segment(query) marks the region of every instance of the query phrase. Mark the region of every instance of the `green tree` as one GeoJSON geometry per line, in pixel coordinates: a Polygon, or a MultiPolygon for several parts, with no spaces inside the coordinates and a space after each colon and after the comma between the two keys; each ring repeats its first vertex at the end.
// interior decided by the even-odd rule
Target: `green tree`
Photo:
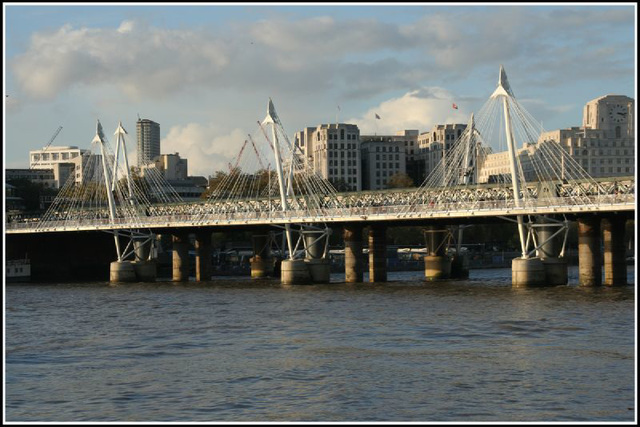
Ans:
{"type": "Polygon", "coordinates": [[[404,188],[415,187],[415,184],[412,178],[407,175],[407,174],[399,172],[391,176],[387,184],[387,188],[391,189],[394,188],[404,188]]]}
{"type": "Polygon", "coordinates": [[[218,189],[219,189],[223,181],[227,178],[229,174],[223,171],[216,171],[213,176],[209,176],[209,183],[207,189],[199,196],[203,199],[208,199],[211,195],[213,193],[218,189]]]}
{"type": "Polygon", "coordinates": [[[346,181],[344,178],[333,178],[328,180],[330,181],[330,182],[336,190],[338,192],[344,192],[351,191],[351,187],[346,181]]]}

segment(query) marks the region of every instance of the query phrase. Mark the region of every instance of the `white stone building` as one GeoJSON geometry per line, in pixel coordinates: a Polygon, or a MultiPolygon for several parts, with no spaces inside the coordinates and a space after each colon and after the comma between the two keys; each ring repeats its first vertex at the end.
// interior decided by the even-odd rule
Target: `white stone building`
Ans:
{"type": "Polygon", "coordinates": [[[634,100],[630,97],[618,95],[606,95],[587,102],[583,110],[583,121],[582,126],[545,132],[540,136],[539,141],[552,140],[560,143],[575,160],[593,177],[633,176],[635,172],[635,133],[634,100]]]}
{"type": "Polygon", "coordinates": [[[388,188],[388,184],[391,177],[400,173],[406,174],[406,162],[405,145],[403,140],[390,135],[384,136],[374,136],[368,135],[361,137],[362,174],[363,190],[376,190],[388,188]]]}
{"type": "Polygon", "coordinates": [[[466,128],[466,124],[439,124],[432,127],[430,131],[421,133],[417,139],[417,144],[421,159],[424,163],[425,170],[424,172],[425,178],[437,167],[441,160],[445,157],[448,150],[450,150],[453,144],[462,134],[466,128]]]}
{"type": "Polygon", "coordinates": [[[87,160],[86,154],[88,150],[80,149],[75,146],[51,146],[38,150],[33,150],[29,152],[29,159],[30,169],[48,169],[53,170],[54,178],[54,187],[59,188],[64,185],[70,175],[74,175],[75,183],[82,183],[82,178],[83,168],[86,164],[87,160]]]}
{"type": "Polygon", "coordinates": [[[309,168],[320,176],[335,183],[343,182],[350,191],[362,191],[362,184],[360,171],[361,165],[360,132],[357,125],[339,123],[337,124],[321,124],[315,128],[309,127],[295,134],[295,144],[302,150],[307,168],[309,168]]]}

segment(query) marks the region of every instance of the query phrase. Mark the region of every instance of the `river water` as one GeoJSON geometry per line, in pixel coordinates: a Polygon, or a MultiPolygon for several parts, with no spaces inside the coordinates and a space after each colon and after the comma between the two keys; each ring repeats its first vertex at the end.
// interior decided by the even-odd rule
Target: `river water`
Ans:
{"type": "Polygon", "coordinates": [[[525,290],[510,288],[511,269],[471,270],[468,281],[425,282],[421,272],[389,273],[389,283],[344,285],[344,275],[334,275],[329,285],[283,287],[276,281],[224,278],[205,283],[174,284],[168,283],[112,285],[102,282],[82,283],[7,285],[5,291],[5,421],[289,422],[446,421],[478,422],[501,421],[635,421],[635,273],[630,266],[628,287],[590,289],[577,287],[577,268],[570,267],[568,286],[525,290]]]}

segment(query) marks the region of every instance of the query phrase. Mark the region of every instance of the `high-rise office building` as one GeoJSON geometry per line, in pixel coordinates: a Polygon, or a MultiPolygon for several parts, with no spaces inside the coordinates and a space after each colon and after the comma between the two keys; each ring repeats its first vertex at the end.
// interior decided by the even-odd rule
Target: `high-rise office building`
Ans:
{"type": "Polygon", "coordinates": [[[160,154],[160,125],[152,120],[146,119],[139,119],[137,122],[137,163],[139,167],[154,161],[160,154]]]}

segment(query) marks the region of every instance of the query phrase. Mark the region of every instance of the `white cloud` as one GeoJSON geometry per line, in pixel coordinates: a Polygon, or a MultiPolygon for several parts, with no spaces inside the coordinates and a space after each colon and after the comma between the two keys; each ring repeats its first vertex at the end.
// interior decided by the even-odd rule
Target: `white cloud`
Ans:
{"type": "Polygon", "coordinates": [[[434,124],[453,123],[465,123],[469,120],[464,111],[464,106],[459,104],[453,94],[443,88],[435,87],[426,87],[407,93],[400,97],[385,101],[364,113],[361,117],[351,119],[348,123],[354,123],[359,126],[361,134],[394,134],[398,131],[413,129],[422,131],[429,130],[434,124]],[[458,110],[453,108],[453,103],[458,104],[458,110]],[[377,113],[381,119],[374,118],[377,113]]]}
{"type": "Polygon", "coordinates": [[[177,91],[189,84],[202,84],[211,79],[228,64],[228,54],[224,45],[204,32],[159,29],[146,26],[137,27],[133,21],[125,21],[117,28],[77,28],[67,25],[52,33],[34,33],[28,51],[15,57],[12,62],[12,69],[20,86],[32,97],[38,99],[49,99],[73,86],[83,85],[117,84],[130,98],[151,97],[160,97],[177,91]]]}
{"type": "Polygon", "coordinates": [[[121,24],[117,31],[120,33],[128,33],[134,30],[135,25],[134,21],[126,20],[121,23],[121,24]]]}
{"type": "Polygon", "coordinates": [[[255,22],[240,15],[216,26],[177,27],[171,19],[172,29],[125,19],[112,26],[83,27],[76,22],[50,30],[38,30],[26,41],[16,32],[8,32],[12,53],[7,58],[7,88],[12,98],[6,98],[8,155],[25,156],[19,150],[44,138],[31,125],[35,116],[51,130],[63,123],[69,144],[81,145],[95,118],[131,120],[139,112],[158,121],[169,130],[164,139],[162,153],[176,151],[189,159],[190,173],[207,175],[231,162],[247,135],[239,129],[249,128],[264,117],[263,106],[269,96],[282,108],[283,121],[289,133],[336,118],[336,104],[342,105],[341,120],[359,124],[362,133],[394,133],[405,128],[425,131],[437,123],[466,123],[470,113],[484,102],[495,86],[499,64],[504,63],[518,97],[545,99],[546,105],[532,104],[530,112],[550,126],[570,126],[580,122],[583,102],[601,94],[633,88],[633,15],[631,7],[598,8],[472,7],[437,8],[419,7],[405,20],[362,19],[326,9],[316,18],[292,18],[293,14],[257,13],[270,18],[255,22]],[[461,109],[450,108],[455,101],[461,109]],[[457,96],[442,87],[466,96],[457,96]],[[383,119],[374,120],[375,112],[383,119]]]}
{"type": "Polygon", "coordinates": [[[168,154],[179,153],[181,158],[187,158],[189,175],[209,176],[218,170],[227,170],[227,164],[237,156],[247,135],[244,130],[237,128],[225,133],[213,124],[204,125],[196,123],[190,123],[183,126],[175,126],[171,127],[166,137],[161,140],[161,152],[168,154]]]}

